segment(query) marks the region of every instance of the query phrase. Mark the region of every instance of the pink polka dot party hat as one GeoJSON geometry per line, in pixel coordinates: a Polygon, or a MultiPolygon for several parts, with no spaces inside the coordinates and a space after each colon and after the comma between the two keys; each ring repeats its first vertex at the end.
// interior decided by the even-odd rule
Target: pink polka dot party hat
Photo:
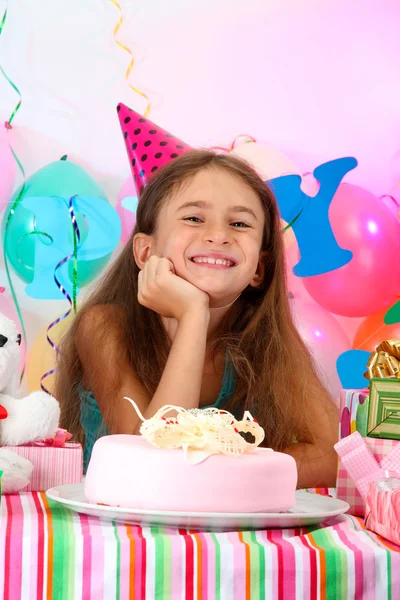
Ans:
{"type": "Polygon", "coordinates": [[[125,142],[131,169],[138,195],[140,195],[146,185],[153,174],[164,165],[177,157],[183,153],[191,150],[191,147],[149,120],[120,102],[117,107],[118,115],[125,142]]]}

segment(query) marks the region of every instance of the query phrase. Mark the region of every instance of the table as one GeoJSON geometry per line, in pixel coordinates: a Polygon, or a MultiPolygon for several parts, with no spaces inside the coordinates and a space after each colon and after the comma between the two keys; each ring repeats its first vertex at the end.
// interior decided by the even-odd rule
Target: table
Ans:
{"type": "Polygon", "coordinates": [[[4,600],[126,600],[180,599],[191,600],[337,600],[342,599],[379,600],[400,598],[400,548],[365,530],[362,519],[345,515],[326,522],[323,527],[250,532],[206,533],[158,528],[143,528],[113,523],[71,512],[47,500],[43,493],[22,493],[3,497],[0,531],[0,597],[4,600]]]}

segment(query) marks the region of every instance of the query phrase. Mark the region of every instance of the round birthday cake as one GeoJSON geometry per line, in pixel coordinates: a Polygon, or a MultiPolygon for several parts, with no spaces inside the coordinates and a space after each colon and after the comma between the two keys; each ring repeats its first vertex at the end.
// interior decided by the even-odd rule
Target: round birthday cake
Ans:
{"type": "Polygon", "coordinates": [[[230,413],[213,408],[188,410],[174,406],[165,406],[150,419],[145,420],[134,402],[129,399],[143,422],[140,429],[140,435],[111,435],[100,438],[94,446],[85,481],[85,496],[92,503],[137,509],[164,511],[231,513],[286,512],[294,506],[297,480],[297,470],[295,460],[289,455],[258,446],[264,440],[264,431],[247,411],[239,422],[230,413]]]}

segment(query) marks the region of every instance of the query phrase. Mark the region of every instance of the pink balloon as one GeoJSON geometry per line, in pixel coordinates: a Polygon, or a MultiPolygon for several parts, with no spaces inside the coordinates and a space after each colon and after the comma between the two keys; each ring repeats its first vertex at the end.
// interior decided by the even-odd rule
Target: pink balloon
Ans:
{"type": "Polygon", "coordinates": [[[316,304],[295,298],[291,300],[292,312],[294,320],[300,334],[310,350],[314,358],[321,380],[330,392],[334,399],[338,399],[340,394],[341,386],[340,380],[337,372],[336,365],[337,358],[344,352],[351,348],[350,342],[346,334],[340,325],[332,315],[316,304]]]}
{"type": "Polygon", "coordinates": [[[18,331],[21,333],[21,350],[20,371],[22,372],[23,367],[25,362],[26,352],[25,342],[22,333],[22,329],[18,317],[17,311],[14,305],[13,299],[6,291],[4,287],[0,287],[0,313],[15,323],[18,331]]]}
{"type": "Polygon", "coordinates": [[[121,233],[121,241],[125,246],[132,232],[136,222],[135,213],[132,209],[135,204],[135,198],[137,202],[137,194],[132,175],[129,175],[122,186],[117,199],[116,210],[120,217],[122,226],[121,233]],[[124,203],[127,206],[123,206],[124,203]]]}
{"type": "Polygon", "coordinates": [[[398,260],[400,248],[400,224],[393,214],[384,203],[368,191],[355,185],[342,184],[334,196],[330,209],[329,216],[334,234],[340,246],[353,251],[353,258],[348,264],[334,271],[304,279],[304,284],[311,297],[324,308],[335,314],[351,317],[361,317],[376,313],[393,303],[400,288],[400,261],[398,260]]]}
{"type": "Polygon", "coordinates": [[[5,128],[0,127],[0,212],[4,209],[11,197],[13,192],[16,177],[17,167],[16,162],[13,156],[9,145],[5,128]]]}

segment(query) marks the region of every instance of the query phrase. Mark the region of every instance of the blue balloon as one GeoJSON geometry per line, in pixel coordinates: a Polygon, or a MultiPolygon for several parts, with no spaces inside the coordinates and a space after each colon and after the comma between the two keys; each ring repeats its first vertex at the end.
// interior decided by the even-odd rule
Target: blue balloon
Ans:
{"type": "MultiPolygon", "coordinates": [[[[74,251],[74,239],[71,218],[69,212],[69,198],[55,197],[30,197],[24,199],[24,208],[35,215],[35,231],[44,233],[32,236],[34,243],[34,275],[32,281],[27,284],[26,291],[29,296],[39,299],[61,299],[65,297],[54,282],[54,275],[57,264],[74,251]]],[[[103,198],[76,196],[73,201],[73,208],[75,213],[80,216],[80,225],[81,242],[78,248],[78,263],[87,264],[100,259],[108,259],[110,254],[119,241],[121,230],[120,218],[114,208],[103,198]],[[83,221],[87,225],[82,228],[83,221]]],[[[72,282],[71,273],[72,261],[64,263],[57,271],[57,278],[69,294],[72,295],[72,282]]]]}
{"type": "Polygon", "coordinates": [[[356,158],[348,157],[338,159],[322,164],[315,169],[313,174],[320,184],[320,189],[315,197],[308,196],[300,187],[302,181],[300,175],[287,175],[275,178],[266,182],[275,194],[282,218],[289,224],[293,221],[292,228],[298,243],[300,256],[300,261],[293,269],[294,274],[299,277],[307,277],[321,274],[335,270],[347,264],[352,258],[352,252],[339,246],[332,230],[329,219],[329,207],[336,192],[345,174],[357,166],[356,158]]]}
{"type": "Polygon", "coordinates": [[[341,354],[338,358],[336,364],[339,378],[344,389],[364,389],[368,384],[368,380],[363,376],[366,371],[366,366],[371,353],[364,350],[351,349],[341,354]]]}
{"type": "MultiPolygon", "coordinates": [[[[54,272],[57,262],[72,252],[74,241],[73,229],[68,207],[69,198],[74,197],[73,206],[81,236],[81,243],[78,256],[77,283],[80,287],[93,280],[101,271],[107,263],[118,241],[121,225],[115,210],[108,204],[104,191],[82,167],[68,160],[66,156],[60,160],[46,165],[26,180],[21,198],[21,188],[16,191],[4,216],[2,231],[5,254],[12,268],[27,285],[26,292],[33,297],[43,299],[65,298],[58,289],[54,280],[54,272]]],[[[71,294],[74,274],[73,261],[69,261],[59,271],[65,289],[71,294]]]]}

